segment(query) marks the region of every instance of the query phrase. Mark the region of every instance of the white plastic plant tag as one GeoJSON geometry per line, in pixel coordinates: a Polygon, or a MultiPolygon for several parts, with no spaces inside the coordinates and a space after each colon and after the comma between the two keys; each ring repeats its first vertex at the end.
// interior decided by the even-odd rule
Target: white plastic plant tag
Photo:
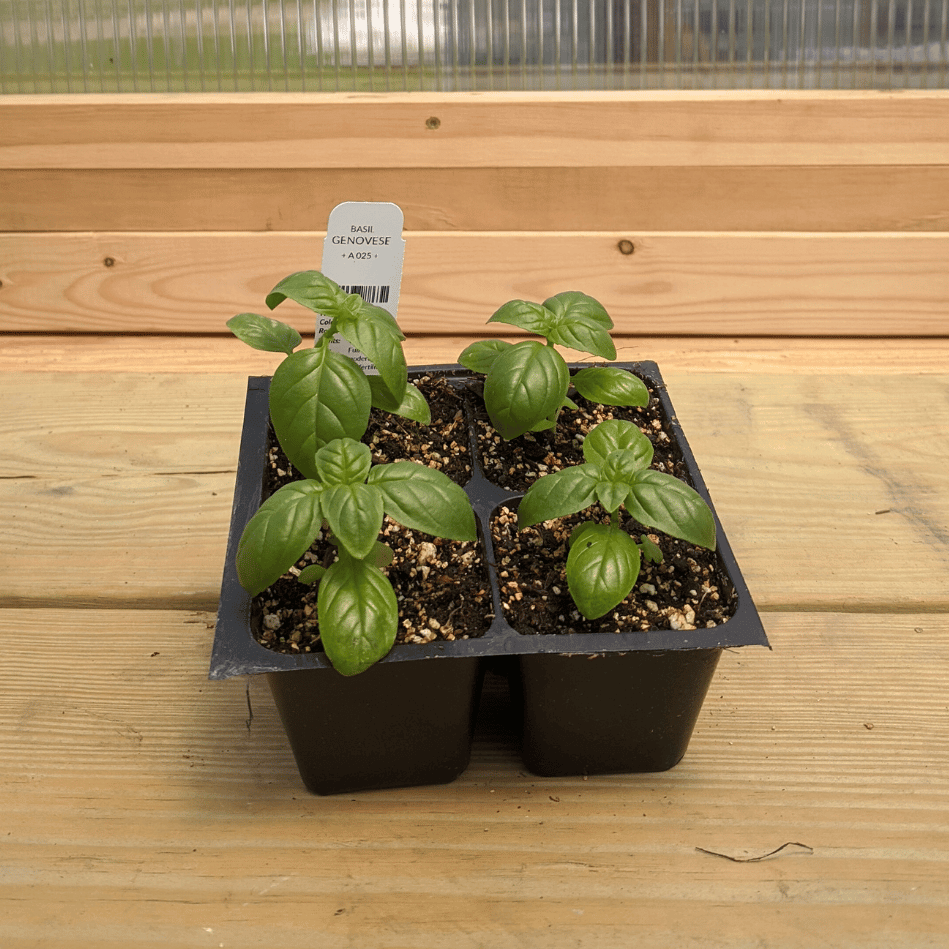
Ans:
{"type": "MultiPolygon", "coordinates": [[[[345,202],[336,206],[330,214],[322,257],[322,273],[350,293],[358,293],[367,302],[383,308],[397,319],[405,243],[402,234],[404,216],[400,207],[391,202],[345,202]]],[[[354,359],[367,374],[376,374],[376,369],[366,356],[337,336],[330,343],[331,348],[354,359]]],[[[325,332],[330,323],[329,319],[318,316],[316,328],[317,339],[325,332]]]]}

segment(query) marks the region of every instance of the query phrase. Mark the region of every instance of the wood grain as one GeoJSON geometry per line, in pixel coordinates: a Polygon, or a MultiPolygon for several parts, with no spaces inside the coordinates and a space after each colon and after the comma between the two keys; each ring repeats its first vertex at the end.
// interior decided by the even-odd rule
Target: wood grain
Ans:
{"type": "Polygon", "coordinates": [[[591,167],[678,165],[933,165],[949,161],[949,93],[941,90],[898,92],[667,92],[378,94],[281,94],[8,96],[0,99],[0,168],[286,168],[591,167]]]}
{"type": "Polygon", "coordinates": [[[451,785],[319,798],[303,791],[264,682],[205,682],[213,615],[173,610],[0,610],[0,773],[5,879],[0,899],[0,935],[5,946],[43,945],[66,949],[117,945],[255,947],[473,947],[652,946],[770,945],[812,949],[816,932],[843,949],[941,946],[949,935],[949,902],[943,880],[949,845],[944,816],[949,803],[949,727],[944,688],[948,625],[933,615],[765,614],[773,649],[724,653],[685,761],[666,774],[542,780],[525,772],[518,758],[507,699],[496,684],[487,690],[468,772],[451,785]],[[741,858],[760,856],[793,839],[806,845],[757,862],[734,863],[696,848],[741,858]]]}
{"type": "Polygon", "coordinates": [[[949,164],[943,165],[737,166],[618,166],[606,167],[314,169],[261,168],[205,169],[48,169],[0,170],[0,231],[301,231],[324,226],[333,207],[344,200],[391,201],[403,208],[406,230],[495,231],[627,231],[930,231],[949,230],[949,164]]]}
{"type": "MultiPolygon", "coordinates": [[[[771,372],[782,374],[832,372],[845,375],[890,373],[945,374],[949,361],[949,338],[811,338],[614,336],[619,359],[633,361],[647,359],[658,362],[662,369],[724,373],[771,372]]],[[[271,375],[283,356],[251,349],[232,336],[62,335],[0,333],[0,371],[61,372],[112,372],[117,366],[127,373],[177,373],[271,375]]],[[[458,355],[473,339],[469,336],[414,336],[403,343],[410,366],[456,364],[458,355]]],[[[589,360],[588,354],[557,347],[571,361],[589,360]]]]}
{"type": "MultiPolygon", "coordinates": [[[[771,610],[949,611],[949,495],[944,478],[949,451],[949,382],[945,374],[838,375],[668,370],[665,374],[672,398],[755,600],[771,610]]],[[[227,533],[246,375],[4,373],[0,377],[6,411],[0,423],[0,437],[8,447],[0,472],[0,518],[7,541],[0,547],[1,605],[46,605],[50,590],[37,580],[55,568],[57,602],[80,606],[124,605],[213,608],[217,601],[227,533]]]]}
{"type": "MultiPolygon", "coordinates": [[[[619,333],[726,335],[945,335],[949,330],[949,238],[947,234],[662,233],[602,232],[408,233],[400,315],[407,333],[484,333],[486,321],[496,308],[511,298],[543,299],[566,288],[579,288],[601,300],[611,312],[619,333]],[[623,240],[633,247],[633,254],[618,249],[623,240]]],[[[7,331],[191,333],[225,332],[223,323],[237,312],[260,310],[267,292],[288,273],[320,266],[324,232],[299,233],[164,233],[0,234],[0,320],[7,331]]],[[[313,314],[288,303],[276,315],[312,333],[313,314]]]]}

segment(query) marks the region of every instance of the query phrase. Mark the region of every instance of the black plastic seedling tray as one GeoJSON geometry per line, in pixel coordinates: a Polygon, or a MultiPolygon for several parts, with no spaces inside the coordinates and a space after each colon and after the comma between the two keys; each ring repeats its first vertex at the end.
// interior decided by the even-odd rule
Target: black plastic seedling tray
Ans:
{"type": "MultiPolygon", "coordinates": [[[[489,482],[479,468],[474,423],[469,420],[474,475],[465,487],[476,513],[491,579],[495,619],[482,638],[399,645],[367,672],[349,679],[336,673],[322,653],[288,654],[274,652],[257,643],[251,627],[251,599],[238,582],[235,565],[236,546],[245,526],[261,504],[267,455],[269,377],[251,377],[249,383],[224,576],[209,678],[266,674],[305,785],[317,794],[452,781],[466,768],[485,662],[507,656],[512,688],[521,705],[522,753],[527,767],[539,775],[564,775],[668,770],[683,757],[722,649],[752,645],[768,646],[766,634],[716,513],[719,561],[737,596],[737,610],[729,620],[711,629],[530,635],[518,632],[503,619],[489,524],[496,507],[523,497],[489,482]]],[[[615,364],[639,374],[653,387],[696,489],[715,510],[655,362],[615,364]]],[[[410,379],[437,371],[461,386],[473,377],[457,365],[411,369],[410,379]]]]}

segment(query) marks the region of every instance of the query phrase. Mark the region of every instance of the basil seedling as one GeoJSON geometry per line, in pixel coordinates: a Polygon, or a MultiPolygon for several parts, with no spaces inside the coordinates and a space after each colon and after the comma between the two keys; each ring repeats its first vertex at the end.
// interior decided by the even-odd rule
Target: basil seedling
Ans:
{"type": "Polygon", "coordinates": [[[439,471],[408,461],[372,466],[369,446],[346,437],[331,441],[314,453],[315,478],[287,483],[266,500],[246,526],[238,546],[237,563],[238,579],[251,595],[258,595],[285,574],[307,551],[325,525],[337,549],[337,559],[327,567],[312,564],[299,573],[301,582],[319,582],[317,603],[320,637],[327,657],[342,675],[360,674],[388,653],[394,643],[399,618],[396,596],[381,568],[391,563],[392,550],[377,540],[386,513],[405,527],[452,540],[473,541],[478,537],[473,511],[464,490],[439,471]]]}
{"type": "Polygon", "coordinates": [[[429,425],[429,408],[419,389],[407,382],[407,364],[401,344],[405,337],[388,311],[365,302],[358,294],[349,294],[317,270],[292,274],[280,282],[265,299],[271,310],[288,298],[332,320],[329,327],[312,348],[295,349],[303,341],[295,329],[272,318],[251,313],[238,314],[226,323],[236,337],[258,350],[288,353],[272,377],[269,398],[270,414],[276,436],[288,459],[307,477],[315,477],[314,458],[317,450],[335,438],[361,438],[367,428],[372,406],[429,425]],[[329,343],[337,333],[370,359],[380,374],[367,376],[352,359],[329,348],[329,343]]]}
{"type": "Polygon", "coordinates": [[[279,444],[304,479],[286,484],[267,498],[246,526],[237,548],[238,581],[255,597],[283,576],[305,553],[323,529],[338,551],[332,563],[308,565],[298,576],[303,583],[319,583],[317,602],[320,636],[327,657],[340,673],[351,676],[364,671],[386,655],[394,643],[399,618],[396,596],[382,569],[392,561],[392,550],[377,540],[386,513],[403,526],[448,539],[472,541],[478,538],[474,515],[465,491],[441,472],[408,461],[372,466],[370,449],[359,441],[367,429],[370,411],[374,406],[429,425],[430,409],[419,390],[408,382],[401,333],[390,313],[348,293],[316,270],[291,275],[279,283],[265,301],[271,309],[289,298],[332,320],[313,348],[296,349],[303,340],[292,327],[266,316],[244,312],[227,322],[234,335],[256,349],[287,353],[270,382],[269,413],[279,444]],[[366,355],[379,371],[377,376],[366,376],[353,360],[328,348],[336,332],[366,355]]]}
{"type": "Polygon", "coordinates": [[[546,344],[533,339],[512,343],[501,340],[479,341],[468,346],[459,356],[459,363],[471,371],[485,374],[484,403],[493,426],[502,437],[509,440],[529,432],[554,428],[562,407],[577,408],[568,396],[571,383],[580,395],[598,403],[619,406],[645,406],[648,402],[648,389],[638,377],[618,367],[592,366],[582,369],[571,378],[566,362],[553,346],[557,344],[580,350],[607,360],[615,360],[617,355],[609,330],[613,328],[613,322],[601,304],[591,297],[577,291],[567,291],[556,295],[539,304],[518,300],[507,302],[487,322],[503,322],[542,336],[546,344]]]}
{"type": "Polygon", "coordinates": [[[651,443],[635,424],[621,420],[606,420],[594,428],[584,440],[582,448],[585,462],[539,478],[524,495],[518,509],[518,524],[521,529],[549,520],[570,515],[599,503],[610,515],[609,525],[587,520],[579,525],[571,534],[566,569],[567,585],[578,610],[588,619],[600,618],[620,603],[631,591],[639,574],[642,552],[651,560],[661,559],[661,551],[644,535],[638,544],[620,525],[620,507],[643,526],[655,528],[669,535],[712,550],[716,547],[716,528],[711,509],[693,488],[671,475],[649,468],[654,454],[651,443]]]}

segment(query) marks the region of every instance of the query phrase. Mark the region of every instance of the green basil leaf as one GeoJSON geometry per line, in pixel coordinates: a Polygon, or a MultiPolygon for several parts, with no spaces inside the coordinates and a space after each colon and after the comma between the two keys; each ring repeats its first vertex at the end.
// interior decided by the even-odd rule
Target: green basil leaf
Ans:
{"type": "Polygon", "coordinates": [[[239,582],[254,597],[282,576],[306,551],[314,541],[322,525],[321,500],[323,487],[314,481],[297,481],[283,486],[266,500],[247,524],[238,545],[236,564],[239,582]]]}
{"type": "Polygon", "coordinates": [[[587,529],[598,527],[597,522],[591,521],[585,521],[587,522],[582,522],[573,528],[568,539],[568,547],[572,546],[576,541],[580,539],[587,529]]]}
{"type": "Polygon", "coordinates": [[[392,587],[381,571],[370,563],[341,554],[340,559],[330,566],[320,584],[317,601],[320,636],[327,657],[338,672],[349,677],[363,672],[385,656],[394,644],[398,622],[398,603],[392,587]]]}
{"type": "Polygon", "coordinates": [[[384,509],[387,514],[405,527],[439,537],[463,541],[477,540],[477,529],[471,504],[465,491],[442,472],[408,461],[374,466],[369,476],[368,484],[378,489],[382,496],[384,509]]]}
{"type": "Polygon", "coordinates": [[[462,351],[458,358],[459,364],[470,371],[484,374],[488,373],[495,360],[500,353],[513,345],[506,341],[494,339],[478,341],[471,344],[462,351]]]}
{"type": "Polygon", "coordinates": [[[484,389],[485,405],[494,427],[503,438],[508,439],[520,436],[558,411],[563,404],[569,384],[569,371],[562,357],[552,348],[531,339],[513,345],[499,354],[485,380],[484,389]]]}
{"type": "Polygon", "coordinates": [[[502,306],[491,316],[487,322],[501,322],[518,327],[539,335],[546,336],[553,322],[553,315],[542,305],[522,300],[512,300],[502,306]]]}
{"type": "Polygon", "coordinates": [[[607,330],[612,329],[614,325],[612,320],[604,307],[593,298],[579,291],[564,291],[545,300],[543,306],[552,313],[558,323],[566,321],[580,321],[592,324],[598,324],[607,330]]]}
{"type": "Polygon", "coordinates": [[[596,489],[599,479],[599,470],[595,465],[581,464],[542,476],[532,484],[520,502],[518,509],[518,524],[521,529],[555,518],[567,516],[589,507],[596,499],[596,489]]]}
{"type": "Polygon", "coordinates": [[[586,619],[595,619],[603,616],[621,602],[632,590],[640,571],[640,550],[630,536],[619,528],[594,523],[580,535],[571,547],[566,566],[568,588],[577,607],[586,619]]]}
{"type": "Polygon", "coordinates": [[[373,549],[381,529],[384,515],[382,496],[378,489],[366,484],[337,484],[324,488],[322,500],[323,515],[340,545],[356,558],[366,558],[373,549]]]}
{"type": "Polygon", "coordinates": [[[367,428],[371,403],[371,391],[366,377],[352,360],[325,347],[299,350],[286,358],[276,370],[271,381],[269,401],[271,418],[278,440],[291,462],[307,477],[318,477],[315,466],[316,451],[335,438],[349,437],[358,440],[367,428]]]}
{"type": "Polygon", "coordinates": [[[266,298],[266,304],[271,310],[288,298],[319,314],[335,317],[345,301],[347,296],[335,282],[326,277],[320,271],[304,271],[292,274],[280,281],[266,298]]]}
{"type": "Polygon", "coordinates": [[[302,342],[302,338],[296,330],[286,324],[272,318],[252,313],[242,313],[231,318],[226,324],[236,337],[254,349],[273,352],[284,352],[289,355],[302,342]]]}
{"type": "Polygon", "coordinates": [[[364,303],[358,296],[362,308],[355,314],[344,313],[337,317],[336,332],[371,361],[377,370],[391,398],[391,402],[396,408],[403,399],[407,382],[407,365],[401,342],[405,338],[389,313],[381,308],[364,303]]]}
{"type": "Polygon", "coordinates": [[[629,484],[619,481],[609,481],[605,480],[598,482],[596,490],[596,497],[605,510],[612,514],[619,509],[620,505],[625,501],[630,489],[629,484]]]}
{"type": "Polygon", "coordinates": [[[377,541],[366,560],[370,564],[379,568],[384,568],[392,564],[394,560],[394,552],[392,548],[385,544],[377,541]]]}
{"type": "Polygon", "coordinates": [[[327,486],[335,485],[363,483],[366,479],[372,464],[371,451],[367,445],[350,438],[342,438],[331,441],[316,453],[315,462],[320,480],[327,486]]]}
{"type": "Polygon", "coordinates": [[[391,413],[417,422],[422,425],[429,425],[431,421],[431,414],[429,406],[420,390],[412,383],[407,384],[404,395],[400,403],[395,402],[380,376],[368,375],[367,379],[370,385],[372,396],[372,406],[391,413]]]}
{"type": "Polygon", "coordinates": [[[694,489],[671,475],[650,469],[638,472],[635,476],[625,505],[630,515],[645,526],[653,527],[669,535],[711,550],[716,548],[716,531],[714,518],[707,504],[694,489]]]}
{"type": "Polygon", "coordinates": [[[642,461],[642,456],[633,450],[625,449],[620,449],[611,453],[599,466],[601,480],[625,485],[627,487],[631,486],[638,474],[643,470],[642,461]]]}
{"type": "Polygon", "coordinates": [[[573,375],[572,382],[580,394],[591,401],[606,405],[643,407],[649,404],[649,394],[646,385],[635,375],[618,367],[590,366],[573,375]]]}
{"type": "Polygon", "coordinates": [[[308,585],[319,582],[326,573],[326,568],[318,564],[310,564],[301,571],[297,578],[298,581],[308,585]]]}
{"type": "Polygon", "coordinates": [[[550,327],[547,338],[554,343],[592,354],[603,359],[612,360],[617,358],[616,349],[608,330],[599,324],[580,320],[566,319],[550,327]]]}
{"type": "Polygon", "coordinates": [[[602,422],[595,426],[584,439],[582,450],[586,461],[601,464],[614,452],[622,450],[631,451],[639,461],[638,468],[643,469],[648,468],[653,459],[653,447],[650,441],[634,423],[625,420],[611,419],[602,422]]]}
{"type": "Polygon", "coordinates": [[[664,557],[661,549],[657,544],[653,543],[647,535],[643,534],[640,537],[639,545],[643,556],[650,562],[658,564],[663,562],[664,557]]]}

